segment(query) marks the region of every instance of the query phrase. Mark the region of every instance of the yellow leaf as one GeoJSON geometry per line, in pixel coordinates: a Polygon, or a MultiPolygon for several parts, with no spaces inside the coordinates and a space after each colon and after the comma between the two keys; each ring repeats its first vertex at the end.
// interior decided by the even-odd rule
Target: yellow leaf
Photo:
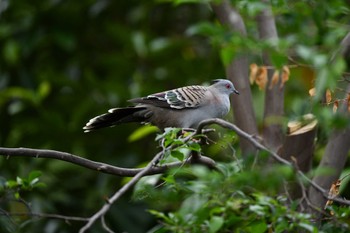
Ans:
{"type": "Polygon", "coordinates": [[[272,89],[273,87],[274,86],[278,83],[279,79],[279,71],[277,70],[275,70],[270,83],[269,89],[272,89]]]}
{"type": "Polygon", "coordinates": [[[249,78],[250,80],[250,84],[253,84],[255,80],[258,70],[258,66],[254,63],[253,62],[250,66],[250,74],[249,78]]]}
{"type": "MultiPolygon", "coordinates": [[[[332,184],[328,194],[328,197],[332,199],[339,195],[339,189],[341,184],[341,180],[339,179],[332,183],[332,184]]],[[[333,202],[333,200],[329,200],[326,202],[325,209],[328,208],[326,207],[332,204],[333,202]]]]}
{"type": "Polygon", "coordinates": [[[333,113],[337,113],[336,112],[338,108],[338,104],[339,106],[338,100],[335,100],[333,106],[333,113]]]}
{"type": "Polygon", "coordinates": [[[265,88],[267,81],[267,70],[265,66],[261,66],[260,68],[259,66],[256,77],[255,82],[259,87],[260,90],[266,89],[265,88]]]}
{"type": "Polygon", "coordinates": [[[290,70],[288,66],[283,66],[282,71],[281,80],[282,78],[281,82],[280,87],[281,89],[289,79],[290,74],[290,70]]]}
{"type": "Polygon", "coordinates": [[[316,92],[316,89],[315,88],[311,88],[309,91],[309,95],[312,97],[315,96],[316,92]]]}
{"type": "Polygon", "coordinates": [[[332,99],[332,95],[330,90],[328,88],[326,91],[326,103],[329,104],[330,104],[330,103],[332,99]]]}

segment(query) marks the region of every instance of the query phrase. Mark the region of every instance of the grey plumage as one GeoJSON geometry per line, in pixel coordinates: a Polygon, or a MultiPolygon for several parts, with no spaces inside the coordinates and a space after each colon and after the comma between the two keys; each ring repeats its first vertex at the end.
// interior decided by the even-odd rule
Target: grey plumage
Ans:
{"type": "Polygon", "coordinates": [[[128,100],[136,105],[132,107],[110,109],[107,113],[94,117],[88,122],[84,128],[84,132],[88,132],[97,129],[130,122],[135,122],[150,123],[162,129],[168,127],[191,128],[196,128],[201,121],[206,119],[225,116],[229,112],[230,106],[229,95],[233,93],[239,94],[232,83],[228,80],[222,79],[213,80],[212,86],[200,86],[196,85],[183,87],[163,92],[152,94],[144,97],[128,100]]]}

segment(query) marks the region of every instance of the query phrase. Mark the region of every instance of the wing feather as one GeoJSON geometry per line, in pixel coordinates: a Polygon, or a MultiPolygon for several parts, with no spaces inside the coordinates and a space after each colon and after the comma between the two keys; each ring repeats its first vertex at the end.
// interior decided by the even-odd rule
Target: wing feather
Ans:
{"type": "Polygon", "coordinates": [[[134,103],[143,104],[148,104],[159,107],[166,108],[180,109],[189,108],[195,108],[199,106],[202,102],[208,89],[207,87],[194,85],[196,86],[189,86],[171,90],[163,92],[153,94],[146,97],[138,98],[130,100],[129,101],[134,103]]]}

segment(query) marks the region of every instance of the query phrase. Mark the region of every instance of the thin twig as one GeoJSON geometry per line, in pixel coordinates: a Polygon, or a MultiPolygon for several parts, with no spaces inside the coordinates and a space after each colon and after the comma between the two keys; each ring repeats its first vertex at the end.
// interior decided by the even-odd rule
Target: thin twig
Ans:
{"type": "Polygon", "coordinates": [[[15,216],[26,216],[42,218],[47,218],[58,219],[68,221],[79,221],[86,222],[90,219],[89,218],[79,217],[74,216],[70,216],[55,214],[42,213],[28,212],[8,212],[4,210],[1,209],[0,214],[0,215],[4,215],[8,217],[15,216]]]}

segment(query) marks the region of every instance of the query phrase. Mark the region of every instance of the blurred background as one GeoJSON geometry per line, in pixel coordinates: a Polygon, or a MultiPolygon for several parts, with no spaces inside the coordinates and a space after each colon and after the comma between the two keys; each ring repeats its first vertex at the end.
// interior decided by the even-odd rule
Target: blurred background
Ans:
{"type": "MultiPolygon", "coordinates": [[[[182,86],[196,84],[208,84],[210,80],[225,77],[225,65],[238,54],[249,54],[249,63],[261,64],[261,52],[265,49],[270,49],[273,64],[279,68],[288,62],[286,54],[297,56],[307,63],[322,71],[326,71],[323,85],[334,87],[338,77],[346,67],[343,60],[331,67],[327,67],[329,57],[345,34],[349,20],[347,4],[340,1],[299,2],[275,1],[276,22],[281,39],[277,50],[275,42],[258,42],[255,17],[261,6],[260,1],[238,1],[237,6],[242,12],[250,37],[243,38],[228,32],[224,27],[220,27],[208,4],[175,4],[192,1],[169,1],[131,0],[125,1],[93,0],[68,1],[64,0],[0,0],[0,147],[24,147],[64,151],[93,160],[121,167],[136,167],[145,165],[159,149],[155,139],[155,132],[138,140],[130,140],[130,136],[141,126],[134,123],[84,134],[82,128],[89,119],[105,112],[110,108],[128,105],[127,100],[133,98],[182,86]]],[[[0,156],[0,183],[3,187],[6,180],[16,180],[16,176],[27,177],[33,171],[39,170],[42,174],[40,178],[45,185],[30,192],[22,192],[21,196],[33,211],[71,216],[88,217],[95,213],[105,202],[105,198],[110,196],[126,181],[122,178],[108,175],[56,160],[12,157],[8,158],[0,156]]],[[[106,217],[108,225],[119,232],[145,232],[156,224],[155,218],[146,211],[149,207],[141,198],[131,201],[131,191],[115,204],[106,217]]],[[[310,103],[308,91],[314,84],[315,72],[306,65],[291,69],[291,78],[286,87],[286,117],[283,122],[309,113],[315,103],[310,103]]],[[[84,224],[80,222],[65,223],[61,219],[18,217],[14,223],[4,216],[0,216],[0,232],[75,232],[84,224]]],[[[319,160],[323,152],[327,134],[332,128],[332,112],[320,110],[318,117],[321,127],[315,162],[319,160]]],[[[260,126],[263,113],[264,93],[256,86],[252,86],[257,120],[260,126]]],[[[1,195],[0,208],[14,212],[28,211],[26,204],[16,201],[10,201],[1,195]]],[[[102,232],[98,222],[90,232],[102,232]]],[[[233,146],[229,151],[239,150],[237,142],[233,140],[233,146]]],[[[220,148],[214,148],[209,155],[219,154],[220,148]]],[[[224,141],[232,141],[233,136],[228,135],[224,141]]],[[[220,159],[228,159],[227,155],[220,159]]]]}
{"type": "MultiPolygon", "coordinates": [[[[16,1],[2,0],[0,4],[0,145],[4,147],[24,147],[65,151],[97,161],[123,167],[134,167],[150,160],[157,150],[157,144],[154,140],[155,133],[136,142],[129,142],[128,136],[140,126],[136,124],[125,125],[86,134],[81,129],[89,119],[115,106],[127,106],[128,99],[185,85],[208,83],[210,80],[224,77],[224,70],[217,51],[213,50],[209,40],[204,37],[191,35],[188,28],[200,20],[212,20],[214,17],[208,5],[182,5],[177,7],[173,4],[144,0],[118,1],[100,0],[66,1],[54,0],[26,1],[20,0],[16,1]]],[[[25,177],[33,170],[40,170],[42,174],[41,179],[47,186],[32,193],[22,193],[23,198],[31,203],[33,211],[66,215],[88,217],[104,204],[104,197],[109,196],[120,187],[122,179],[59,161],[47,159],[19,158],[8,158],[0,157],[0,175],[2,180],[16,179],[16,176],[25,177]]],[[[143,232],[155,223],[143,203],[130,203],[130,195],[125,195],[125,200],[117,203],[110,214],[112,227],[130,232],[143,232]]],[[[83,223],[73,222],[69,225],[60,220],[38,219],[20,228],[20,232],[75,232],[83,223]]],[[[24,208],[21,204],[0,202],[2,208],[8,207],[16,213],[24,208]]],[[[18,229],[10,224],[10,230],[18,229]]]]}

